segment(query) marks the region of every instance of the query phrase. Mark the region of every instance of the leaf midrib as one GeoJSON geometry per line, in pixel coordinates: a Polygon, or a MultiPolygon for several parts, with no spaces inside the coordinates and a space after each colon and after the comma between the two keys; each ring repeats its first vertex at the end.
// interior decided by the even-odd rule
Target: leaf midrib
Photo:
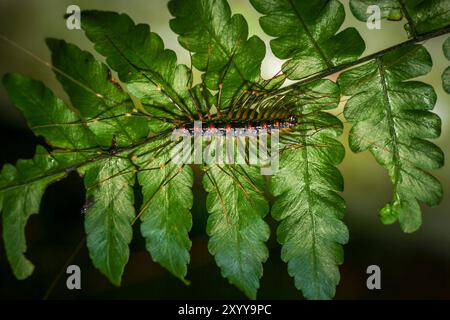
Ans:
{"type": "MultiPolygon", "coordinates": [[[[305,190],[307,194],[308,200],[308,207],[307,211],[308,211],[312,224],[312,248],[311,252],[313,257],[313,264],[314,274],[316,281],[314,281],[314,285],[317,293],[319,293],[320,289],[318,284],[319,282],[319,274],[317,264],[318,266],[316,251],[316,225],[315,216],[311,209],[311,179],[309,171],[309,166],[308,147],[305,147],[302,152],[302,156],[305,163],[305,168],[303,176],[305,181],[305,190]]],[[[302,144],[306,146],[307,142],[305,137],[301,137],[302,144]]]]}
{"type": "Polygon", "coordinates": [[[380,78],[380,83],[382,88],[382,92],[385,106],[386,114],[386,118],[388,123],[389,129],[389,133],[391,137],[393,146],[392,158],[394,165],[394,172],[393,176],[394,182],[394,189],[393,191],[394,197],[397,193],[397,188],[399,180],[399,176],[401,167],[399,151],[398,144],[398,137],[396,132],[393,114],[391,104],[387,80],[385,77],[385,70],[383,62],[381,58],[377,58],[376,61],[378,67],[380,78]]]}

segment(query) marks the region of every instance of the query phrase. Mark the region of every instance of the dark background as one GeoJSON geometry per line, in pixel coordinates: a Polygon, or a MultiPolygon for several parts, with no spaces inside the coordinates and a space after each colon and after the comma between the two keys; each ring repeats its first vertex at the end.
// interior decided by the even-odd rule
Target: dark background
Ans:
{"type": "MultiPolygon", "coordinates": [[[[243,294],[221,277],[220,271],[207,251],[205,194],[201,187],[201,176],[197,169],[194,189],[195,203],[193,208],[194,226],[191,234],[193,242],[188,277],[192,285],[186,286],[157,264],[152,262],[139,231],[139,223],[136,223],[129,262],[126,267],[121,288],[114,287],[93,267],[84,244],[71,263],[79,265],[82,271],[82,290],[68,291],[65,285],[66,278],[64,265],[84,236],[82,207],[85,200],[82,180],[75,174],[60,182],[49,187],[42,200],[40,213],[31,217],[26,230],[28,242],[27,257],[37,266],[31,278],[21,281],[15,279],[7,262],[2,241],[0,244],[0,299],[42,299],[55,282],[49,298],[66,299],[109,298],[139,299],[156,298],[184,299],[245,298],[243,294]]],[[[345,247],[345,261],[341,269],[341,284],[337,287],[336,299],[450,299],[450,226],[449,207],[450,165],[434,172],[443,184],[445,194],[441,205],[432,209],[423,207],[423,227],[412,235],[403,234],[398,225],[384,226],[378,221],[377,212],[390,199],[392,190],[385,170],[378,166],[368,153],[354,154],[350,151],[345,136],[341,139],[347,149],[347,156],[340,168],[346,181],[344,195],[348,208],[345,220],[350,230],[350,242],[345,247]],[[366,287],[366,267],[372,264],[380,265],[382,273],[382,290],[369,291],[366,287]]],[[[98,0],[80,1],[63,0],[26,1],[0,0],[0,33],[32,52],[37,57],[32,57],[0,39],[0,77],[7,72],[20,72],[41,80],[67,101],[66,96],[49,68],[35,58],[50,61],[50,55],[44,43],[45,37],[63,38],[93,52],[92,47],[81,31],[66,29],[63,16],[68,5],[77,4],[83,9],[99,9],[126,12],[137,22],[147,23],[164,39],[166,46],[176,51],[181,63],[188,63],[189,55],[176,42],[176,35],[171,32],[168,23],[170,17],[164,0],[102,1],[98,0]]],[[[14,163],[18,158],[31,158],[39,141],[27,127],[20,113],[12,107],[4,89],[0,86],[0,165],[14,163]]],[[[258,299],[297,299],[302,297],[288,275],[286,265],[279,259],[280,251],[275,239],[275,223],[268,217],[272,230],[269,243],[270,257],[265,264],[258,299]]],[[[431,73],[420,79],[433,85],[438,95],[438,101],[435,110],[443,120],[442,136],[435,141],[444,151],[447,159],[450,153],[449,117],[450,98],[441,88],[440,76],[447,64],[441,49],[445,36],[428,41],[425,45],[433,57],[434,65],[431,73]]],[[[366,42],[368,54],[405,40],[406,36],[401,23],[382,22],[382,30],[369,31],[364,24],[355,20],[349,12],[347,1],[342,1],[346,4],[347,19],[344,26],[356,25],[366,42]]],[[[230,1],[234,12],[244,13],[249,23],[250,33],[260,35],[267,44],[270,39],[264,35],[258,24],[258,15],[245,0],[230,1]]],[[[270,76],[278,70],[281,63],[269,53],[263,67],[263,75],[270,76]]]]}

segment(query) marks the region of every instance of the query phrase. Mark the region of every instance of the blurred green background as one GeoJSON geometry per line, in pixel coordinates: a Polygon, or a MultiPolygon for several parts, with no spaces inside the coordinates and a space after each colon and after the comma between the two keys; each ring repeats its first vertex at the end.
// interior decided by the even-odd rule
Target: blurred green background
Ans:
{"type": "MultiPolygon", "coordinates": [[[[447,163],[442,169],[434,172],[444,186],[444,199],[438,207],[432,208],[423,207],[423,227],[412,235],[403,234],[397,224],[384,226],[378,221],[377,212],[390,199],[392,189],[386,173],[368,153],[354,154],[349,150],[346,135],[341,139],[347,150],[346,158],[340,167],[345,179],[345,197],[348,208],[345,220],[350,230],[350,242],[345,247],[345,262],[341,269],[341,283],[337,289],[336,298],[341,299],[416,299],[427,298],[450,299],[450,167],[447,163]],[[366,287],[366,267],[372,264],[380,265],[382,273],[382,290],[369,291],[366,287]]],[[[92,52],[93,47],[80,30],[67,30],[63,17],[69,5],[75,4],[84,9],[98,9],[128,13],[135,22],[146,23],[163,38],[166,46],[176,52],[180,63],[189,64],[189,54],[178,45],[175,34],[170,30],[168,23],[171,18],[165,0],[88,0],[84,1],[62,0],[0,0],[0,33],[33,53],[34,58],[0,39],[0,77],[7,72],[17,72],[29,75],[46,83],[59,96],[69,101],[50,68],[38,60],[50,61],[50,54],[44,42],[45,37],[62,38],[92,52]]],[[[82,290],[68,291],[65,286],[65,274],[56,282],[49,298],[65,299],[108,298],[160,298],[181,299],[246,298],[222,277],[207,249],[207,239],[204,232],[207,215],[205,208],[205,196],[198,178],[195,184],[194,225],[191,235],[193,240],[192,255],[188,276],[192,283],[187,287],[158,265],[152,262],[136,224],[130,257],[120,289],[113,286],[92,266],[85,246],[71,263],[81,266],[82,273],[82,290]]],[[[28,247],[27,256],[37,265],[34,274],[27,280],[19,281],[14,278],[6,260],[3,242],[0,246],[0,298],[26,298],[39,299],[43,297],[84,234],[81,210],[84,200],[82,180],[75,174],[49,188],[43,198],[39,215],[32,216],[27,227],[28,247]]],[[[33,136],[20,113],[14,109],[6,94],[5,89],[0,87],[0,165],[9,162],[13,163],[19,158],[30,158],[39,139],[33,136]]],[[[279,258],[279,248],[276,242],[274,222],[269,218],[273,233],[269,242],[271,256],[264,266],[264,272],[258,297],[262,299],[298,299],[302,297],[287,274],[287,267],[279,258]]],[[[434,142],[442,148],[448,159],[450,155],[450,96],[443,91],[440,77],[442,72],[449,64],[442,52],[444,36],[427,41],[425,45],[430,52],[434,62],[431,74],[419,79],[433,85],[439,97],[435,110],[442,119],[442,136],[434,142]]],[[[403,23],[383,21],[381,30],[367,30],[366,25],[352,17],[348,7],[348,0],[344,0],[347,17],[343,27],[356,26],[365,40],[368,54],[406,40],[403,23]]],[[[264,35],[258,23],[259,15],[246,0],[230,0],[232,12],[244,14],[249,24],[250,34],[256,34],[264,40],[268,48],[270,38],[264,35]]],[[[269,77],[277,72],[282,62],[268,52],[262,70],[264,76],[269,77]]]]}

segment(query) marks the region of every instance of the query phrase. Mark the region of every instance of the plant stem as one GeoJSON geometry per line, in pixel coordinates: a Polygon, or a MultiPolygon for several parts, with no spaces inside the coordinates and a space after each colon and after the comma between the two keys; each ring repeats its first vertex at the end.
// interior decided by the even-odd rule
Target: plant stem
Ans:
{"type": "Polygon", "coordinates": [[[405,5],[404,0],[400,0],[399,3],[402,12],[404,16],[408,23],[408,25],[412,34],[412,37],[415,38],[417,37],[417,31],[415,27],[414,22],[408,12],[405,5]]]}
{"type": "Polygon", "coordinates": [[[86,237],[84,235],[83,237],[77,245],[74,250],[68,258],[63,266],[60,271],[53,280],[49,287],[45,293],[43,300],[47,300],[48,299],[55,288],[57,284],[65,272],[66,272],[67,268],[72,262],[76,257],[80,251],[83,247],[86,241],[86,237]]]}
{"type": "Polygon", "coordinates": [[[350,68],[369,61],[383,56],[395,50],[400,48],[407,47],[416,43],[428,40],[445,34],[450,33],[450,26],[446,27],[438,30],[423,34],[417,36],[406,41],[369,55],[363,57],[357,60],[348,63],[342,64],[313,75],[307,78],[304,78],[297,82],[283,88],[278,89],[275,93],[280,94],[286,91],[294,89],[302,85],[310,83],[328,76],[340,71],[350,68]]]}

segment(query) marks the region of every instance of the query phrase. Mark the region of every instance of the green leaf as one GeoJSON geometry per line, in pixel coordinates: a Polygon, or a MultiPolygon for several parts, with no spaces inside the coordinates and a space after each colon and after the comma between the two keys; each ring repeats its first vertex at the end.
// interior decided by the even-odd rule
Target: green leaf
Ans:
{"type": "Polygon", "coordinates": [[[81,120],[77,113],[66,105],[41,83],[22,75],[14,74],[8,74],[3,78],[3,82],[13,103],[21,110],[33,132],[37,135],[42,135],[48,143],[57,148],[71,149],[70,150],[54,151],[51,155],[42,147],[38,148],[35,157],[31,160],[19,160],[15,166],[5,165],[2,171],[3,183],[0,187],[0,194],[2,199],[4,238],[7,255],[14,273],[18,279],[23,279],[29,276],[35,267],[23,256],[26,250],[25,227],[29,217],[33,214],[38,212],[41,198],[47,186],[51,183],[63,178],[67,172],[74,170],[78,166],[99,155],[86,149],[97,145],[95,136],[81,120]]]}
{"type": "Polygon", "coordinates": [[[355,28],[347,28],[338,32],[344,21],[345,15],[343,4],[336,0],[314,0],[310,1],[294,0],[251,0],[252,5],[265,16],[260,18],[260,23],[265,33],[276,38],[271,41],[272,52],[280,59],[289,59],[283,65],[282,69],[289,79],[300,79],[325,70],[329,70],[336,66],[356,60],[365,50],[365,43],[355,28]]]}
{"type": "Polygon", "coordinates": [[[160,115],[167,117],[180,116],[184,113],[189,113],[192,108],[188,91],[192,77],[190,70],[185,65],[178,65],[176,56],[174,52],[165,48],[162,39],[155,33],[151,33],[148,25],[140,24],[136,25],[127,15],[112,12],[92,11],[82,11],[82,26],[88,38],[95,44],[96,51],[105,56],[108,64],[111,68],[118,72],[120,80],[126,83],[128,91],[139,99],[145,108],[153,115],[160,115]]]}
{"type": "MultiPolygon", "coordinates": [[[[450,25],[450,2],[447,0],[398,0],[405,5],[404,6],[414,25],[414,29],[417,34],[422,34],[436,30],[450,25]]],[[[411,26],[409,26],[410,30],[411,26]]]]}
{"type": "Polygon", "coordinates": [[[133,186],[135,178],[134,170],[130,168],[130,161],[118,157],[112,157],[88,166],[81,171],[85,174],[86,199],[92,201],[92,205],[85,212],[85,226],[87,237],[87,245],[91,259],[96,267],[115,285],[119,286],[124,269],[129,257],[129,244],[132,239],[132,227],[131,223],[135,215],[133,186]]]}
{"type": "MultiPolygon", "coordinates": [[[[345,152],[344,148],[335,138],[342,133],[342,124],[338,118],[319,110],[334,109],[339,103],[339,93],[337,85],[325,79],[301,88],[305,92],[314,92],[318,95],[328,96],[327,100],[313,104],[305,104],[296,111],[301,117],[295,131],[280,139],[285,145],[280,157],[280,170],[270,180],[270,191],[276,198],[272,208],[272,216],[280,222],[277,232],[278,241],[282,244],[281,258],[288,263],[289,274],[294,277],[296,286],[307,299],[329,299],[333,297],[340,278],[337,266],[343,263],[343,252],[342,245],[348,241],[348,231],[342,220],[345,210],[344,200],[335,192],[343,191],[343,178],[336,167],[343,159],[345,152]]],[[[314,103],[315,99],[310,100],[314,103]]]]}
{"type": "Polygon", "coordinates": [[[48,144],[58,148],[83,149],[96,146],[96,140],[94,135],[81,120],[78,114],[67,106],[63,101],[53,95],[51,91],[40,82],[19,74],[6,74],[3,79],[3,83],[12,101],[22,112],[33,132],[37,135],[43,136],[48,144]]]}
{"type": "Polygon", "coordinates": [[[15,276],[19,279],[24,279],[30,275],[35,267],[32,264],[24,255],[26,249],[25,228],[29,217],[39,211],[40,202],[44,192],[48,185],[65,177],[67,173],[74,170],[78,167],[93,160],[98,155],[94,152],[72,153],[64,151],[55,151],[50,154],[41,146],[38,145],[34,158],[27,160],[18,160],[15,167],[9,164],[5,165],[0,173],[0,211],[3,211],[3,235],[6,253],[15,276]]]}
{"type": "Polygon", "coordinates": [[[438,138],[441,130],[441,119],[431,111],[436,103],[436,94],[431,86],[421,82],[408,80],[429,73],[432,65],[431,58],[425,48],[419,45],[409,47],[398,49],[380,58],[341,74],[338,82],[344,95],[352,96],[346,105],[344,115],[352,124],[349,140],[350,147],[355,152],[369,150],[380,164],[387,169],[394,187],[393,200],[380,211],[380,216],[383,223],[392,223],[398,219],[404,232],[412,232],[418,229],[421,223],[421,212],[418,201],[433,207],[438,204],[442,196],[442,187],[438,180],[424,170],[440,168],[445,160],[442,151],[426,139],[438,138]]]}
{"type": "Polygon", "coordinates": [[[223,84],[222,101],[222,108],[226,107],[228,102],[248,85],[258,81],[260,77],[260,68],[265,55],[265,46],[263,41],[256,36],[248,37],[248,25],[243,16],[239,14],[231,15],[231,10],[226,0],[203,1],[199,0],[171,0],[168,5],[171,13],[175,18],[170,21],[171,29],[179,35],[178,40],[183,47],[193,53],[192,62],[197,69],[204,72],[203,77],[205,82],[210,89],[217,90],[220,84],[223,84]]]}
{"type": "Polygon", "coordinates": [[[207,202],[207,209],[210,214],[207,225],[207,232],[210,237],[208,247],[210,253],[214,255],[217,264],[221,269],[222,275],[246,294],[250,299],[255,299],[260,279],[263,273],[262,263],[268,259],[268,252],[265,242],[269,239],[270,229],[263,219],[270,209],[263,195],[264,187],[264,180],[257,167],[233,165],[223,166],[217,164],[205,169],[203,184],[208,193],[207,202]]]}
{"type": "Polygon", "coordinates": [[[442,75],[443,87],[446,92],[450,94],[450,67],[447,67],[444,71],[442,75]]]}
{"type": "Polygon", "coordinates": [[[189,252],[191,245],[188,233],[192,226],[192,218],[190,212],[193,202],[192,188],[193,180],[193,174],[191,168],[187,166],[182,166],[172,163],[169,153],[164,153],[159,156],[146,156],[138,158],[137,164],[148,168],[138,173],[138,180],[142,187],[143,201],[141,212],[141,232],[146,240],[146,247],[153,259],[186,283],[187,266],[190,260],[189,252]]]}
{"type": "MultiPolygon", "coordinates": [[[[0,170],[0,190],[6,187],[7,185],[7,177],[3,177],[0,170]]],[[[3,192],[0,192],[0,213],[1,215],[3,204],[3,192]]]]}
{"type": "Polygon", "coordinates": [[[328,110],[335,109],[338,105],[340,101],[340,91],[338,86],[333,81],[322,79],[296,88],[286,93],[286,98],[292,106],[291,112],[302,117],[307,114],[321,110],[328,110]]]}
{"type": "Polygon", "coordinates": [[[375,5],[379,7],[381,15],[380,19],[385,19],[397,21],[402,19],[403,17],[400,4],[397,0],[381,0],[377,1],[369,0],[350,0],[350,3],[349,3],[351,11],[356,18],[361,21],[366,22],[372,14],[370,11],[368,14],[368,7],[375,5]]]}
{"type": "Polygon", "coordinates": [[[149,120],[138,114],[130,97],[115,83],[110,71],[104,64],[97,61],[89,52],[83,51],[77,47],[62,40],[47,39],[47,44],[52,53],[52,63],[58,70],[55,75],[68,94],[74,107],[79,110],[87,125],[95,134],[100,145],[109,147],[114,136],[119,146],[126,146],[147,136],[149,120]]]}
{"type": "Polygon", "coordinates": [[[57,161],[48,155],[44,148],[38,147],[34,158],[29,160],[19,160],[15,167],[8,164],[4,166],[0,174],[0,211],[3,210],[3,236],[7,257],[15,276],[19,279],[25,279],[33,272],[34,266],[25,256],[26,248],[25,227],[29,217],[39,211],[40,203],[43,194],[48,185],[59,180],[64,177],[64,173],[59,173],[48,175],[44,178],[40,179],[32,179],[50,170],[54,169],[57,165],[57,161]]]}
{"type": "MultiPolygon", "coordinates": [[[[443,87],[446,92],[450,94],[450,66],[446,68],[443,73],[442,76],[443,87]]],[[[449,61],[450,59],[450,37],[448,37],[445,41],[443,45],[443,48],[444,54],[449,61]]]]}
{"type": "Polygon", "coordinates": [[[370,14],[367,13],[368,6],[377,5],[381,8],[381,19],[400,20],[405,17],[407,21],[405,28],[412,37],[422,34],[437,30],[450,25],[450,3],[446,0],[383,0],[375,2],[370,0],[350,0],[350,7],[353,14],[358,20],[365,22],[370,14]]]}
{"type": "Polygon", "coordinates": [[[449,37],[444,41],[443,48],[444,54],[448,61],[449,59],[450,61],[450,37],[449,37]]]}

